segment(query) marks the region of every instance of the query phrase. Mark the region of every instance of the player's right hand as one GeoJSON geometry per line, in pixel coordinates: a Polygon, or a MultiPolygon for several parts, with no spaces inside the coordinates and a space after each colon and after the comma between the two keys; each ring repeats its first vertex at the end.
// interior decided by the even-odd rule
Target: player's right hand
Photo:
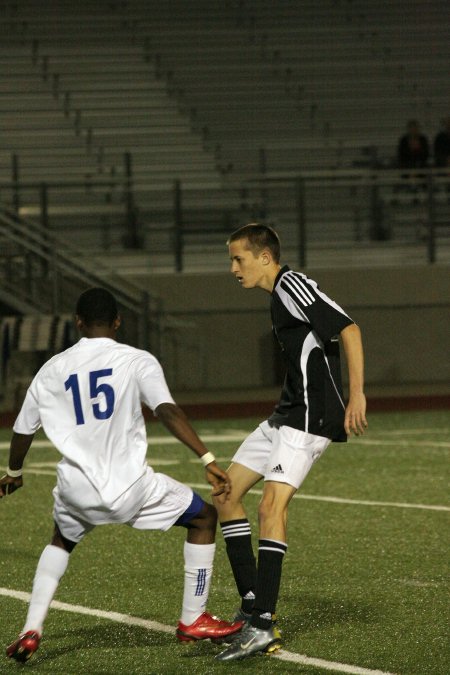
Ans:
{"type": "Polygon", "coordinates": [[[6,474],[0,478],[0,498],[4,497],[11,494],[18,489],[23,486],[23,480],[22,476],[14,478],[6,474]]]}
{"type": "Polygon", "coordinates": [[[205,467],[207,480],[212,487],[212,495],[217,496],[222,495],[222,499],[227,499],[231,491],[231,482],[228,474],[219,467],[215,461],[209,464],[205,467]]]}

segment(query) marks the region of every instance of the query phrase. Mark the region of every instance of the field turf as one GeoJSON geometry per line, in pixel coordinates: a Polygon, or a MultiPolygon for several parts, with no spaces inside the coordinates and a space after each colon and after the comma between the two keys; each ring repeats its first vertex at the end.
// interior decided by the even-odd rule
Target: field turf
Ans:
{"type": "MultiPolygon", "coordinates": [[[[166,533],[136,531],[121,525],[97,527],[75,550],[54,600],[65,605],[50,609],[40,649],[24,667],[5,658],[4,649],[22,628],[34,572],[41,550],[49,542],[52,530],[52,493],[58,454],[52,447],[35,443],[26,461],[25,487],[0,502],[0,663],[0,673],[25,671],[50,674],[205,675],[220,673],[267,673],[319,675],[328,672],[410,675],[448,675],[450,668],[447,631],[449,623],[448,552],[449,537],[448,460],[450,445],[450,415],[444,411],[372,414],[367,436],[331,446],[310,473],[289,510],[289,538],[278,608],[278,621],[285,643],[279,657],[257,656],[235,664],[219,664],[212,659],[220,649],[208,642],[185,645],[177,644],[173,634],[182,601],[184,530],[176,527],[166,533]]],[[[171,441],[159,423],[150,423],[149,462],[156,468],[194,486],[203,497],[209,494],[202,467],[189,450],[171,441]]],[[[225,468],[240,439],[258,423],[255,418],[196,422],[195,426],[225,468]]],[[[238,602],[220,531],[208,610],[224,618],[231,618],[238,602]]],[[[260,486],[246,500],[256,546],[257,542],[256,515],[260,486]]],[[[0,467],[6,468],[10,430],[0,430],[0,467]]]]}

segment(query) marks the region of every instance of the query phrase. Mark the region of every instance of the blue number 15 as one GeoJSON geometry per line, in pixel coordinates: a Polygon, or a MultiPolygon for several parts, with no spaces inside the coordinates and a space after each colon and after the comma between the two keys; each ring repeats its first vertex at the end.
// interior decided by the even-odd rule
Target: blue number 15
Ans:
{"type": "MultiPolygon", "coordinates": [[[[113,414],[115,401],[115,395],[113,387],[106,383],[98,383],[99,378],[111,376],[113,371],[112,368],[89,372],[89,383],[90,399],[96,398],[102,392],[105,398],[106,407],[102,410],[99,403],[93,403],[92,406],[94,417],[101,420],[108,419],[113,414]]],[[[80,393],[79,383],[77,374],[72,374],[65,382],[65,391],[71,390],[77,426],[85,423],[80,393]]]]}

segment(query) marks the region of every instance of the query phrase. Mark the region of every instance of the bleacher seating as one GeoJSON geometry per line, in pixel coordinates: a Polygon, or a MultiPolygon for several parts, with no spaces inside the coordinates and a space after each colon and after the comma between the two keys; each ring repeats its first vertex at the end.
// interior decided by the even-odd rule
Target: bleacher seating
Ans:
{"type": "Polygon", "coordinates": [[[314,1],[274,3],[268,0],[249,0],[239,4],[232,40],[223,31],[205,37],[209,27],[191,26],[184,13],[183,20],[169,22],[167,6],[154,11],[141,22],[139,30],[149,34],[148,51],[164,72],[170,72],[174,88],[181,88],[189,102],[194,101],[205,125],[218,136],[227,159],[231,159],[237,171],[251,162],[247,155],[252,155],[253,167],[258,170],[258,149],[270,140],[272,145],[289,140],[292,147],[299,147],[298,168],[310,168],[311,156],[303,160],[301,151],[305,141],[317,149],[322,168],[333,168],[336,156],[334,148],[344,147],[355,148],[378,145],[382,159],[392,160],[398,138],[410,116],[418,117],[429,135],[435,131],[446,105],[446,80],[450,53],[443,16],[448,15],[448,4],[441,0],[411,4],[406,16],[399,3],[318,2],[314,1]],[[228,49],[225,67],[216,65],[228,49]],[[195,49],[190,46],[189,34],[196,36],[195,49]],[[163,31],[157,28],[166,20],[169,25],[163,31]],[[429,35],[433,35],[433,51],[429,47],[429,35]]]}
{"type": "MultiPolygon", "coordinates": [[[[208,0],[159,2],[152,0],[41,3],[21,0],[1,6],[0,78],[2,133],[0,140],[0,181],[11,177],[11,153],[16,154],[20,180],[34,182],[78,181],[81,187],[49,192],[49,225],[74,231],[77,241],[86,246],[119,250],[124,244],[126,209],[127,154],[131,164],[134,203],[143,247],[164,251],[172,242],[174,181],[180,179],[182,186],[186,232],[224,231],[250,214],[270,218],[295,242],[297,213],[296,188],[289,178],[303,171],[392,165],[398,139],[410,117],[417,117],[431,140],[445,112],[450,49],[447,33],[448,2],[441,0],[409,3],[406,14],[402,2],[350,0],[284,0],[280,4],[269,0],[208,0]],[[264,186],[254,180],[255,176],[288,180],[264,186]]],[[[310,238],[318,242],[354,241],[370,235],[370,200],[365,189],[307,193],[310,238]]],[[[26,215],[39,213],[39,192],[31,190],[21,195],[21,210],[26,215]]],[[[0,188],[0,198],[12,198],[0,188]]]]}

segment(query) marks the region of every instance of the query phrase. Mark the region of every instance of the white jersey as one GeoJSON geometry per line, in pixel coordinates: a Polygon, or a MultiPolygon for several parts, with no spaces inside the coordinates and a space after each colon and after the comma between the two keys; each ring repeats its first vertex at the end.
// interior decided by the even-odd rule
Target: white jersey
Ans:
{"type": "MultiPolygon", "coordinates": [[[[14,432],[31,435],[42,425],[47,436],[63,456],[58,468],[58,486],[62,497],[82,514],[84,506],[102,510],[114,509],[114,503],[141,479],[148,474],[149,469],[146,462],[147,443],[145,423],[141,408],[141,401],[154,411],[161,403],[174,403],[158,360],[151,354],[108,338],[83,338],[72,347],[50,359],[39,371],[31,383],[21,410],[14,424],[14,432]]],[[[131,512],[136,504],[129,504],[131,512]]]]}

